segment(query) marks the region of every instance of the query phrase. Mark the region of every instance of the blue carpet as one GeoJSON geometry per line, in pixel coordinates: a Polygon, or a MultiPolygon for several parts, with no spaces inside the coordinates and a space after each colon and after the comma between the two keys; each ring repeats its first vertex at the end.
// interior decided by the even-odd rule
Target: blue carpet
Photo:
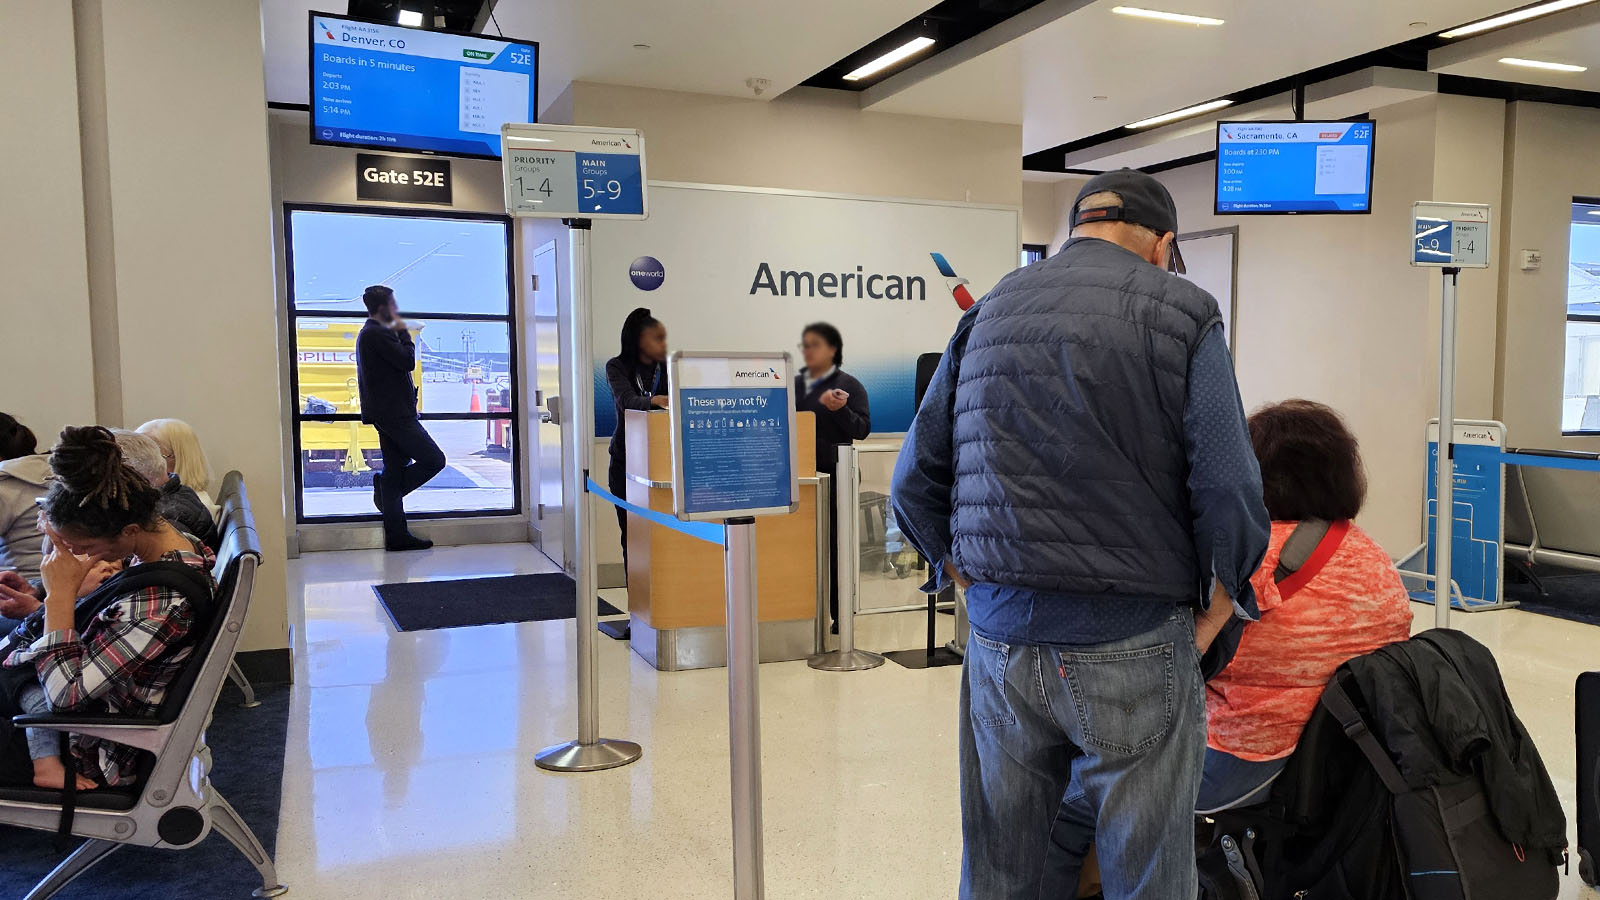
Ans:
{"type": "Polygon", "coordinates": [[[1516,578],[1511,572],[1507,573],[1504,589],[1506,599],[1519,601],[1521,610],[1600,627],[1600,574],[1578,572],[1546,566],[1540,566],[1535,569],[1548,593],[1543,595],[1530,583],[1516,578]]]}
{"type": "MultiPolygon", "coordinates": [[[[231,685],[225,686],[207,737],[215,759],[211,779],[224,798],[237,810],[270,853],[275,851],[290,695],[289,685],[255,685],[262,706],[249,710],[238,707],[239,693],[231,685]]],[[[129,847],[114,853],[57,895],[62,900],[169,900],[180,897],[247,900],[261,883],[255,868],[215,831],[196,847],[181,851],[129,847]]],[[[0,826],[0,898],[18,899],[59,862],[53,835],[0,826]]]]}

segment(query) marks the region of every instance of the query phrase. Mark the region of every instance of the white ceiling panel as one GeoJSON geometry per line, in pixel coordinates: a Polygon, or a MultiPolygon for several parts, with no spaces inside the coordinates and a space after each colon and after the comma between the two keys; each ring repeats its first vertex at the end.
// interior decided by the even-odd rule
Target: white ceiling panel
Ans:
{"type": "Polygon", "coordinates": [[[1600,92],[1600,4],[1592,4],[1479,36],[1450,43],[1429,54],[1429,69],[1438,73],[1596,92],[1600,92]],[[1500,62],[1503,57],[1587,67],[1586,72],[1564,72],[1516,66],[1500,62]]]}
{"type": "MultiPolygon", "coordinates": [[[[573,80],[735,96],[752,96],[745,79],[764,78],[771,84],[760,96],[769,100],[924,11],[930,0],[719,0],[499,0],[494,15],[505,36],[541,42],[540,101],[545,106],[573,80]],[[635,49],[637,43],[649,44],[649,49],[635,49]]],[[[308,73],[307,11],[343,12],[344,2],[311,3],[306,0],[263,0],[268,100],[291,103],[307,103],[308,73]]]]}
{"type": "Polygon", "coordinates": [[[1034,152],[1117,128],[1127,123],[1180,108],[1455,26],[1520,5],[1516,0],[1347,0],[1337,3],[1286,0],[1149,0],[1138,5],[1227,20],[1224,26],[1208,28],[1129,18],[1109,12],[1124,0],[1099,0],[989,52],[914,84],[871,105],[877,111],[1006,122],[1023,125],[1023,152],[1034,152]]]}

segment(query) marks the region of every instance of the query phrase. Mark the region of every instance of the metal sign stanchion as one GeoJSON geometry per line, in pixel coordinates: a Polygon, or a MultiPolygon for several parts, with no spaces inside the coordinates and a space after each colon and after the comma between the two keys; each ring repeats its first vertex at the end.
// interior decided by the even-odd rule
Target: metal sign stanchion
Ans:
{"type": "Polygon", "coordinates": [[[599,737],[597,660],[595,643],[598,626],[597,591],[590,499],[586,489],[593,428],[589,296],[590,280],[588,219],[566,219],[569,228],[572,308],[571,325],[566,336],[570,367],[565,392],[572,400],[562,437],[567,445],[569,465],[577,470],[571,481],[578,495],[570,505],[577,540],[573,552],[576,570],[576,658],[578,701],[578,739],[544,749],[535,754],[536,766],[552,771],[585,772],[619,767],[637,760],[643,754],[639,743],[599,737]]]}
{"type": "Polygon", "coordinates": [[[1443,278],[1441,313],[1440,373],[1439,382],[1439,432],[1435,470],[1436,516],[1435,531],[1435,627],[1448,629],[1452,602],[1452,565],[1454,506],[1454,394],[1457,305],[1456,292],[1459,267],[1446,267],[1441,270],[1443,278]]]}
{"type": "Polygon", "coordinates": [[[669,410],[672,447],[674,512],[681,522],[723,521],[732,826],[733,871],[736,900],[761,900],[764,896],[761,781],[756,517],[790,514],[800,509],[795,437],[794,386],[788,353],[712,353],[677,351],[669,358],[669,410]]]}
{"type": "Polygon", "coordinates": [[[725,568],[727,665],[729,684],[729,725],[734,884],[736,900],[760,900],[764,895],[762,794],[760,764],[761,751],[758,670],[757,562],[754,518],[747,517],[725,519],[725,568]]]}
{"type": "Polygon", "coordinates": [[[1439,268],[1442,274],[1441,333],[1439,368],[1439,422],[1435,476],[1434,602],[1436,627],[1448,628],[1452,601],[1451,571],[1454,530],[1454,439],[1455,435],[1454,398],[1457,302],[1456,298],[1457,278],[1462,268],[1489,268],[1490,214],[1489,205],[1422,201],[1413,204],[1412,266],[1439,268]]]}
{"type": "Polygon", "coordinates": [[[851,446],[839,446],[835,477],[835,495],[837,504],[835,546],[838,564],[838,617],[840,644],[839,650],[816,654],[808,659],[808,666],[825,671],[856,671],[874,668],[885,663],[885,656],[855,648],[855,619],[859,593],[860,559],[858,531],[860,486],[859,479],[858,450],[851,446]]]}
{"type": "Polygon", "coordinates": [[[598,623],[596,567],[588,479],[593,433],[592,345],[590,338],[590,219],[642,220],[648,214],[643,136],[637,130],[558,125],[509,123],[501,127],[503,187],[507,212],[514,217],[560,219],[568,226],[570,243],[571,324],[563,336],[563,355],[569,366],[564,387],[566,405],[562,425],[567,503],[572,511],[575,539],[571,550],[576,582],[576,671],[578,719],[578,739],[543,749],[534,756],[537,767],[553,771],[584,772],[613,768],[639,760],[643,749],[636,743],[599,737],[596,635],[598,623]]]}

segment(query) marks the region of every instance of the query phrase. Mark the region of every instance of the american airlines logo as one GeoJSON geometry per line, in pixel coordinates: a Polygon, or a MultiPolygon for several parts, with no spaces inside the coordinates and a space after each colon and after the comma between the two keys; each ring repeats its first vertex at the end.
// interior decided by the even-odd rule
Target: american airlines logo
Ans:
{"type": "Polygon", "coordinates": [[[781,377],[774,368],[770,367],[765,370],[734,370],[733,379],[737,381],[742,380],[781,381],[781,377]]]}

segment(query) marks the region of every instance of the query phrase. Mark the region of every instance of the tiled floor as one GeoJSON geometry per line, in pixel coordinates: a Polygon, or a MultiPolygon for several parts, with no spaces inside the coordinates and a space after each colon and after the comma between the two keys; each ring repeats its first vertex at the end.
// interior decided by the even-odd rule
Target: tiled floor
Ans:
{"type": "MultiPolygon", "coordinates": [[[[290,564],[291,593],[304,599],[304,621],[296,628],[298,679],[290,725],[278,865],[294,896],[319,900],[438,898],[702,898],[731,896],[726,677],[723,670],[658,674],[619,642],[600,640],[602,734],[642,742],[644,759],[624,769],[584,775],[554,775],[534,768],[533,752],[575,735],[571,621],[395,634],[371,590],[373,582],[548,571],[554,568],[531,546],[499,545],[391,555],[368,551],[311,555],[290,564]]],[[[892,898],[953,896],[959,862],[954,719],[959,669],[911,671],[892,664],[859,674],[822,674],[798,662],[761,666],[768,897],[892,898]]],[[[1533,732],[1568,804],[1573,796],[1572,682],[1578,671],[1600,667],[1600,630],[1516,611],[1456,617],[1459,625],[1495,650],[1517,709],[1533,732]]],[[[863,618],[860,644],[873,650],[917,647],[925,620],[912,615],[863,618]]],[[[1574,876],[1563,882],[1563,899],[1589,895],[1574,876]]]]}

